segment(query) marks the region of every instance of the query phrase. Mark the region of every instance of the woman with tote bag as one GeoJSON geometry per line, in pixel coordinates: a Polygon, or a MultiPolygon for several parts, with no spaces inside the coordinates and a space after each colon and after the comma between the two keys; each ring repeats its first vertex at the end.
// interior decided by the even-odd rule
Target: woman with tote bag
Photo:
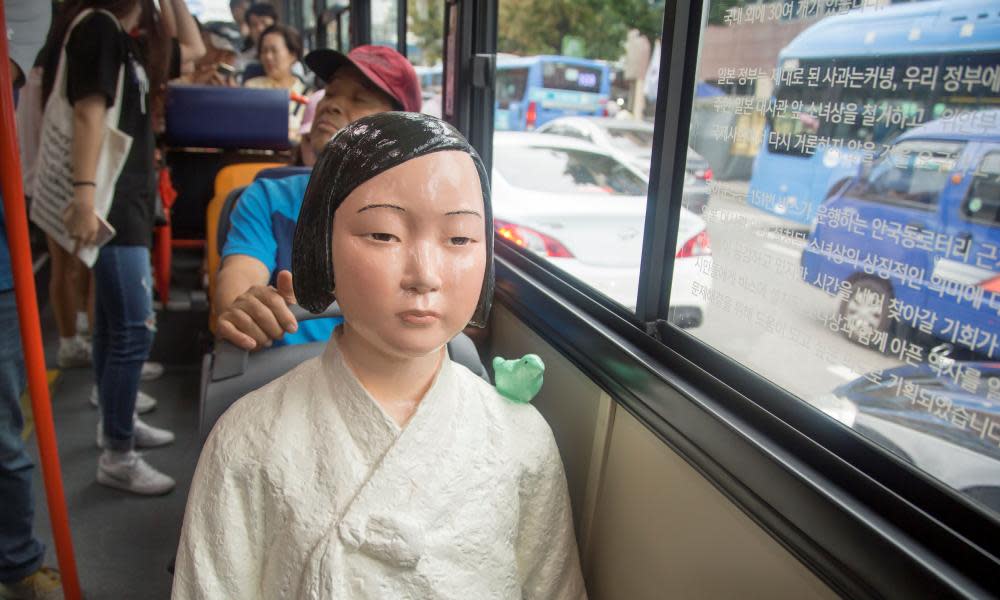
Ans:
{"type": "Polygon", "coordinates": [[[141,495],[167,494],[174,486],[173,479],[151,467],[134,449],[159,446],[173,442],[173,433],[147,425],[134,414],[142,364],[148,356],[155,329],[155,314],[152,307],[150,257],[155,202],[154,141],[150,111],[150,91],[159,92],[170,71],[176,76],[182,60],[195,60],[204,50],[197,27],[182,0],[159,0],[164,12],[158,12],[152,0],[70,0],[51,32],[43,86],[46,101],[38,170],[47,174],[37,182],[32,217],[54,240],[92,266],[95,280],[95,329],[93,337],[93,361],[101,411],[97,441],[103,452],[98,460],[97,482],[141,495]],[[68,144],[69,163],[42,170],[43,163],[59,153],[46,151],[46,145],[68,144]],[[70,136],[48,135],[67,126],[65,115],[71,114],[70,136]]]}

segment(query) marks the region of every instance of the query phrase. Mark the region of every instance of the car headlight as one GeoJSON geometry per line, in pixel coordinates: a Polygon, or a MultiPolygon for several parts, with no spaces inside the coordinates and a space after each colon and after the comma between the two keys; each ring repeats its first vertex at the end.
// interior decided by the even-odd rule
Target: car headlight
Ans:
{"type": "Polygon", "coordinates": [[[814,406],[832,418],[849,427],[853,428],[858,412],[856,404],[849,400],[835,394],[830,393],[820,396],[812,402],[814,406]]]}

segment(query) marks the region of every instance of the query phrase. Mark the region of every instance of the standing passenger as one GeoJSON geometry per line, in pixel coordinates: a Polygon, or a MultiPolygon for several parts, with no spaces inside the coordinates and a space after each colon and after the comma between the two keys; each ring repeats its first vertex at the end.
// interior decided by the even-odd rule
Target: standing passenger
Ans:
{"type": "Polygon", "coordinates": [[[274,7],[268,3],[253,3],[244,10],[242,24],[246,30],[246,37],[242,51],[238,57],[236,67],[238,72],[242,74],[250,68],[249,76],[243,79],[251,78],[260,74],[260,66],[257,62],[257,55],[259,40],[264,30],[279,22],[279,17],[274,7]]]}
{"type": "MultiPolygon", "coordinates": [[[[9,256],[3,208],[0,202],[0,330],[3,334],[0,344],[0,508],[0,597],[32,600],[63,598],[60,576],[57,570],[43,566],[45,547],[33,534],[34,503],[32,489],[32,474],[34,466],[25,446],[22,436],[24,421],[19,402],[24,388],[24,367],[11,265],[9,256]]],[[[9,32],[10,65],[11,78],[16,89],[22,86],[38,52],[44,43],[51,16],[50,3],[31,0],[4,0],[4,11],[9,32]]]]}
{"type": "Polygon", "coordinates": [[[153,160],[154,143],[150,110],[150,89],[159,89],[169,70],[176,74],[181,61],[197,59],[205,52],[195,24],[183,0],[161,0],[165,11],[172,10],[179,38],[170,41],[163,35],[162,22],[152,0],[89,0],[66,15],[54,39],[63,40],[69,25],[84,9],[101,8],[84,17],[66,38],[66,89],[51,92],[65,94],[74,111],[74,134],[71,149],[75,193],[64,220],[71,237],[81,245],[93,244],[99,228],[94,206],[94,180],[106,110],[115,103],[122,103],[118,128],[133,138],[131,148],[115,187],[114,195],[107,219],[117,232],[108,244],[101,248],[94,269],[96,288],[96,329],[94,335],[94,365],[102,416],[98,426],[98,443],[104,450],[98,461],[97,481],[104,485],[144,495],[164,494],[174,488],[174,480],[154,469],[134,451],[135,447],[153,447],[172,442],[173,433],[146,425],[135,416],[135,405],[142,365],[148,356],[156,323],[151,294],[150,252],[155,203],[153,160]],[[125,73],[121,97],[116,97],[119,71],[125,73]],[[140,27],[146,35],[134,39],[128,32],[140,27]],[[173,57],[168,66],[165,60],[149,61],[148,57],[173,57]]]}

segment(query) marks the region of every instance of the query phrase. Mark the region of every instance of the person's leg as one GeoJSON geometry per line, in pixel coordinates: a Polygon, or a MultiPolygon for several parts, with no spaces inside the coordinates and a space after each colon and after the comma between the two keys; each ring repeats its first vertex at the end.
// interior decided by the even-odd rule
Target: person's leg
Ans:
{"type": "Polygon", "coordinates": [[[77,306],[76,323],[77,335],[86,340],[92,336],[94,329],[94,313],[93,274],[83,263],[78,261],[78,266],[75,270],[75,278],[77,306]]]}
{"type": "Polygon", "coordinates": [[[136,441],[136,433],[141,427],[146,438],[151,435],[154,442],[164,438],[166,444],[173,440],[172,433],[152,428],[137,420],[134,414],[142,364],[148,356],[155,328],[155,316],[149,291],[152,284],[148,249],[140,246],[104,246],[94,267],[97,301],[97,325],[94,339],[98,347],[97,371],[99,375],[98,390],[102,415],[101,446],[106,449],[99,459],[97,478],[99,483],[139,494],[154,495],[167,493],[175,486],[172,479],[154,469],[133,451],[136,441]]]}
{"type": "Polygon", "coordinates": [[[108,320],[105,307],[96,292],[97,287],[95,275],[94,296],[94,324],[92,336],[92,355],[94,374],[94,382],[95,391],[99,388],[104,372],[109,343],[108,320]]]}
{"type": "Polygon", "coordinates": [[[85,269],[84,265],[77,259],[51,239],[47,237],[51,267],[49,287],[51,303],[60,337],[57,356],[57,364],[62,368],[82,367],[91,364],[91,345],[77,335],[77,308],[83,304],[83,299],[78,297],[77,275],[85,269]]]}
{"type": "Polygon", "coordinates": [[[142,364],[148,356],[155,326],[151,299],[147,290],[151,283],[148,249],[138,246],[105,246],[101,251],[95,266],[97,302],[100,307],[98,328],[102,337],[98,387],[107,447],[116,450],[126,450],[132,447],[133,417],[142,364]]]}
{"type": "Polygon", "coordinates": [[[51,266],[49,285],[49,296],[60,338],[71,338],[76,336],[76,286],[72,284],[75,258],[61,246],[50,237],[46,236],[51,266]]]}
{"type": "Polygon", "coordinates": [[[44,555],[45,548],[32,534],[34,510],[32,487],[33,464],[22,441],[23,419],[19,402],[24,386],[23,362],[14,291],[0,292],[0,331],[5,332],[0,338],[0,506],[0,583],[7,584],[19,581],[40,569],[44,555]]]}

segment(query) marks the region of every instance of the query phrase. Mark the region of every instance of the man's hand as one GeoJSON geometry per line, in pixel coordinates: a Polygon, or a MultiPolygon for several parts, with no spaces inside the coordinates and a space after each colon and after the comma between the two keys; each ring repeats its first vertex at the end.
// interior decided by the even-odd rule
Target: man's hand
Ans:
{"type": "Polygon", "coordinates": [[[275,339],[279,339],[286,333],[295,333],[299,326],[288,305],[296,304],[292,283],[292,274],[288,271],[280,271],[277,278],[277,287],[258,285],[253,286],[239,296],[221,314],[218,319],[217,330],[219,336],[237,346],[246,350],[252,350],[270,347],[275,339]]]}

